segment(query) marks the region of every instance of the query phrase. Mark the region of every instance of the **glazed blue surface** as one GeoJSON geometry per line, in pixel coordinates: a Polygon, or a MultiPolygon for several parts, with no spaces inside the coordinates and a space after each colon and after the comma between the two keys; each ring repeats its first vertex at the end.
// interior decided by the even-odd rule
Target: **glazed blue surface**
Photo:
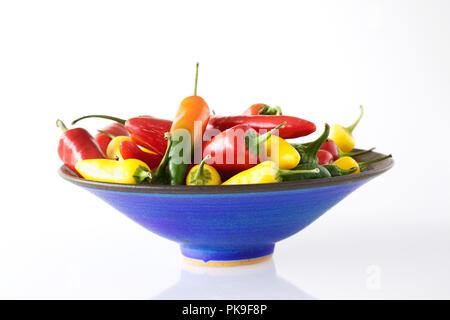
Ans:
{"type": "Polygon", "coordinates": [[[181,252],[187,257],[205,261],[214,260],[237,260],[261,257],[272,254],[275,243],[298,232],[310,224],[337,203],[368,180],[319,188],[257,193],[201,194],[177,194],[135,193],[86,188],[90,191],[145,228],[161,236],[181,244],[181,252]]]}

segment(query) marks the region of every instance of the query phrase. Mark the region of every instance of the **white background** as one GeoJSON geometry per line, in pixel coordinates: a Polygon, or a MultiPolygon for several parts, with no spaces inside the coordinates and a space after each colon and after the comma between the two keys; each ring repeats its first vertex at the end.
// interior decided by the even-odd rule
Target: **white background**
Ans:
{"type": "MultiPolygon", "coordinates": [[[[375,298],[450,298],[450,212],[448,123],[450,102],[450,1],[93,1],[0,1],[0,99],[2,135],[0,164],[1,172],[0,253],[0,298],[293,298],[375,298]],[[323,122],[349,124],[358,116],[360,103],[365,106],[367,113],[354,133],[359,148],[375,147],[382,153],[393,153],[396,164],[392,170],[359,189],[302,232],[278,244],[273,260],[256,266],[225,269],[192,268],[183,265],[178,246],[143,229],[89,193],[62,180],[56,172],[60,164],[56,149],[60,131],[55,126],[56,117],[69,122],[83,114],[102,113],[126,118],[142,114],[172,119],[181,100],[192,93],[196,61],[200,63],[199,93],[218,114],[236,114],[257,101],[282,106],[284,112],[314,121],[321,129],[323,122]]],[[[82,124],[93,132],[109,122],[101,120],[87,120],[82,124]]]]}

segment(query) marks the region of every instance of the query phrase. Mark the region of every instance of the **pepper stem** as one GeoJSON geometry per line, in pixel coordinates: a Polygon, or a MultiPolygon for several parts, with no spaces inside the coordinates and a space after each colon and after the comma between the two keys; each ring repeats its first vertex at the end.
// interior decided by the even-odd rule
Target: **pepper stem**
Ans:
{"type": "Polygon", "coordinates": [[[197,91],[198,75],[199,64],[197,61],[196,68],[195,84],[194,91],[194,96],[197,96],[197,91]]]}
{"type": "Polygon", "coordinates": [[[106,135],[107,136],[112,139],[116,138],[117,137],[108,132],[103,130],[96,130],[99,132],[106,135]]]}
{"type": "Polygon", "coordinates": [[[287,122],[283,122],[271,130],[259,136],[253,131],[248,132],[246,136],[245,137],[245,141],[247,149],[252,152],[256,152],[255,156],[257,156],[261,153],[260,149],[260,145],[264,143],[272,136],[275,131],[281,128],[283,128],[286,123],[287,122]],[[254,146],[256,148],[251,148],[254,146]]]}
{"type": "Polygon", "coordinates": [[[361,119],[363,115],[364,111],[363,107],[364,106],[360,105],[360,109],[361,109],[360,115],[356,121],[351,125],[350,126],[345,128],[350,134],[352,133],[354,129],[357,125],[361,119]]]}
{"type": "Polygon", "coordinates": [[[320,171],[320,169],[318,168],[313,168],[315,169],[303,170],[285,170],[281,169],[278,171],[281,176],[286,176],[299,174],[304,173],[319,173],[320,171]]]}
{"type": "Polygon", "coordinates": [[[159,184],[164,183],[165,172],[167,164],[169,160],[170,156],[169,156],[172,144],[172,135],[168,132],[166,132],[164,136],[167,140],[168,138],[168,143],[165,154],[164,155],[159,165],[153,174],[153,183],[155,184],[159,184]]]}
{"type": "Polygon", "coordinates": [[[141,165],[139,165],[135,172],[133,176],[135,179],[137,184],[145,184],[150,183],[152,176],[151,172],[145,167],[141,165]]]}
{"type": "Polygon", "coordinates": [[[381,161],[392,157],[392,154],[389,154],[389,155],[375,159],[363,162],[358,163],[358,164],[361,170],[362,169],[374,163],[376,163],[381,161]]]}
{"type": "Polygon", "coordinates": [[[280,106],[276,106],[275,109],[276,113],[275,111],[275,115],[282,115],[282,111],[280,106]]]}
{"type": "Polygon", "coordinates": [[[270,107],[267,105],[264,104],[258,108],[258,114],[261,115],[265,115],[267,111],[270,107]]]}
{"type": "Polygon", "coordinates": [[[88,118],[102,118],[112,120],[122,124],[125,125],[126,120],[119,118],[111,116],[105,115],[87,115],[74,120],[72,123],[72,125],[73,125],[79,121],[88,118]]]}
{"type": "Polygon", "coordinates": [[[326,140],[328,138],[330,130],[330,126],[326,123],[325,124],[325,128],[323,133],[316,140],[309,143],[307,145],[304,150],[302,154],[301,163],[318,163],[318,161],[317,154],[320,148],[326,140]]]}
{"type": "Polygon", "coordinates": [[[282,115],[282,112],[280,107],[279,106],[273,107],[271,107],[267,105],[264,105],[260,107],[259,112],[258,114],[263,115],[282,115]]]}
{"type": "Polygon", "coordinates": [[[56,125],[56,126],[60,128],[63,132],[66,132],[68,129],[62,120],[58,119],[57,118],[56,125]]]}
{"type": "Polygon", "coordinates": [[[343,169],[339,168],[340,171],[342,175],[347,175],[352,173],[358,170],[358,167],[353,167],[349,169],[343,169]]]}
{"type": "Polygon", "coordinates": [[[365,154],[370,152],[374,150],[376,148],[374,147],[367,150],[365,150],[354,152],[342,152],[339,148],[339,157],[349,156],[352,157],[365,154]]]}
{"type": "Polygon", "coordinates": [[[262,144],[268,140],[273,134],[275,131],[279,129],[284,127],[286,123],[286,121],[282,123],[281,123],[271,130],[263,134],[258,136],[257,141],[257,145],[262,144]]]}
{"type": "Polygon", "coordinates": [[[205,162],[211,158],[211,155],[207,155],[201,162],[194,177],[194,180],[198,180],[203,174],[203,173],[205,162]]]}

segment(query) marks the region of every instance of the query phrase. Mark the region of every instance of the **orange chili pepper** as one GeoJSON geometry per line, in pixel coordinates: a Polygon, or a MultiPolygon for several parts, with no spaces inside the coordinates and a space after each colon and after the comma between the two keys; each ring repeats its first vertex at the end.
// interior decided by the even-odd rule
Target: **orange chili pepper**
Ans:
{"type": "Polygon", "coordinates": [[[177,131],[181,129],[187,130],[189,132],[191,139],[191,152],[193,146],[197,143],[201,142],[202,137],[208,123],[210,115],[210,111],[208,106],[204,99],[197,95],[198,69],[199,64],[197,62],[195,82],[194,95],[186,98],[182,101],[180,105],[170,130],[173,140],[172,146],[169,151],[170,157],[168,164],[171,185],[180,185],[184,183],[187,170],[191,160],[190,158],[187,164],[182,154],[183,150],[182,148],[180,152],[176,145],[183,141],[177,137],[177,131]],[[200,122],[201,128],[201,134],[194,135],[194,130],[195,122],[200,122]]]}

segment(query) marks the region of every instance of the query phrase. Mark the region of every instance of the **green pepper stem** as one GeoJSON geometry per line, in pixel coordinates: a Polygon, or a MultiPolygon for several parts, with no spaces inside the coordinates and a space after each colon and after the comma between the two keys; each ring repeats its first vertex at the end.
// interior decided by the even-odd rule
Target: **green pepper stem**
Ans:
{"type": "Polygon", "coordinates": [[[364,111],[363,107],[361,104],[360,107],[361,111],[359,116],[357,120],[351,125],[350,126],[345,128],[350,134],[352,133],[354,129],[357,125],[361,119],[363,115],[364,111]]]}
{"type": "Polygon", "coordinates": [[[106,135],[107,136],[112,139],[116,138],[117,137],[108,132],[103,130],[96,130],[99,132],[106,135]]]}
{"type": "Polygon", "coordinates": [[[153,177],[153,181],[156,183],[160,183],[159,179],[161,179],[165,174],[165,170],[168,162],[170,158],[170,156],[169,156],[172,144],[172,135],[168,132],[167,131],[164,135],[167,140],[168,138],[168,143],[165,154],[164,155],[160,163],[157,168],[154,172],[153,177]]]}
{"type": "Polygon", "coordinates": [[[197,90],[198,78],[198,74],[199,64],[197,61],[196,68],[195,83],[194,92],[194,96],[197,96],[197,90]]]}
{"type": "Polygon", "coordinates": [[[270,107],[267,105],[264,104],[258,108],[258,115],[265,115],[268,113],[266,113],[267,111],[270,107]]]}
{"type": "Polygon", "coordinates": [[[374,147],[367,150],[365,150],[354,152],[342,152],[339,148],[339,157],[349,156],[352,157],[365,154],[370,152],[376,149],[374,147]]]}
{"type": "Polygon", "coordinates": [[[72,123],[72,125],[73,125],[79,121],[88,118],[102,118],[112,120],[122,124],[125,125],[126,121],[126,120],[119,118],[111,116],[105,115],[87,115],[74,120],[72,123]]]}
{"type": "Polygon", "coordinates": [[[258,114],[261,115],[282,115],[282,112],[280,107],[278,106],[274,107],[270,107],[270,106],[264,104],[258,108],[258,114]]]}
{"type": "Polygon", "coordinates": [[[150,171],[145,167],[141,165],[139,165],[135,172],[133,176],[135,179],[137,184],[143,184],[148,183],[151,181],[152,175],[150,171]]]}
{"type": "Polygon", "coordinates": [[[158,169],[163,165],[165,170],[165,166],[167,165],[167,162],[169,159],[170,150],[173,142],[172,137],[172,135],[168,132],[165,133],[165,138],[168,139],[168,143],[166,151],[163,157],[159,166],[158,165],[158,169]]]}
{"type": "Polygon", "coordinates": [[[203,174],[203,173],[205,162],[211,158],[211,155],[207,155],[201,162],[194,177],[194,180],[198,180],[203,174]]]}
{"type": "Polygon", "coordinates": [[[276,112],[275,111],[275,115],[282,115],[282,111],[280,106],[277,106],[274,108],[276,112]]]}
{"type": "Polygon", "coordinates": [[[347,175],[352,173],[356,171],[357,171],[358,167],[353,167],[349,169],[343,169],[339,168],[340,171],[342,175],[347,175]]]}
{"type": "Polygon", "coordinates": [[[392,157],[392,154],[389,154],[389,155],[375,159],[363,162],[358,163],[359,167],[362,169],[374,163],[379,162],[381,161],[392,157]]]}
{"type": "Polygon", "coordinates": [[[284,127],[286,123],[286,121],[278,125],[274,128],[267,132],[263,134],[258,136],[257,141],[257,145],[263,144],[265,142],[272,136],[275,131],[279,129],[284,127]]]}
{"type": "Polygon", "coordinates": [[[279,172],[279,175],[284,176],[294,175],[304,173],[319,173],[320,171],[319,167],[314,169],[304,170],[285,170],[281,169],[277,172],[279,172]]]}
{"type": "Polygon", "coordinates": [[[63,132],[66,132],[68,129],[62,120],[58,119],[57,118],[56,125],[56,126],[60,128],[63,132]]]}
{"type": "Polygon", "coordinates": [[[326,122],[324,131],[319,138],[307,144],[302,155],[301,162],[302,163],[318,163],[317,154],[320,148],[326,140],[328,138],[330,130],[330,127],[326,122]]]}
{"type": "Polygon", "coordinates": [[[254,131],[248,131],[245,137],[246,148],[252,153],[256,152],[256,157],[260,154],[262,149],[259,147],[264,143],[272,136],[272,135],[275,131],[283,127],[287,123],[285,122],[282,123],[271,130],[263,134],[258,136],[256,132],[254,131]]]}

